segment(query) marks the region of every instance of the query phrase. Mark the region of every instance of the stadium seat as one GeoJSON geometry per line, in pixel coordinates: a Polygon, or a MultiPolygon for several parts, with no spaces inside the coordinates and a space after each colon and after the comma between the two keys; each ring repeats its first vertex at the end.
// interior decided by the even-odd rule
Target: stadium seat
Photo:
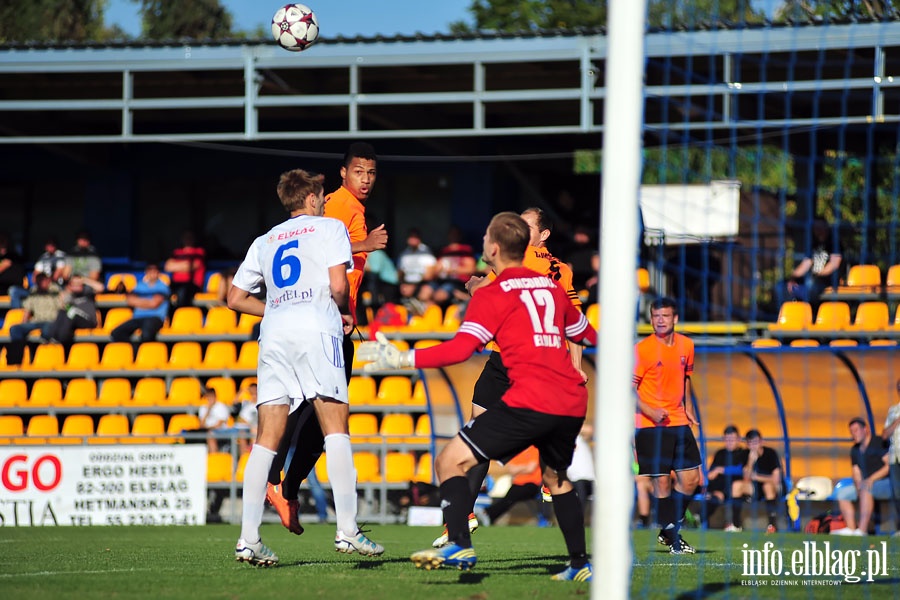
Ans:
{"type": "Polygon", "coordinates": [[[874,347],[894,347],[898,345],[897,340],[885,339],[874,339],[870,340],[868,345],[874,347]]]}
{"type": "Polygon", "coordinates": [[[132,390],[130,382],[124,378],[107,378],[101,383],[95,406],[110,407],[123,406],[130,402],[132,390]]]}
{"type": "Polygon", "coordinates": [[[96,369],[100,361],[100,355],[99,350],[96,344],[92,342],[79,342],[73,344],[69,352],[69,355],[64,364],[61,368],[68,371],[87,371],[96,369]]]}
{"type": "Polygon", "coordinates": [[[235,332],[237,324],[236,313],[226,306],[214,306],[209,308],[205,320],[203,324],[202,333],[207,334],[230,334],[235,332]]]}
{"type": "Polygon", "coordinates": [[[137,350],[132,369],[142,371],[153,371],[165,368],[168,362],[168,349],[165,343],[156,341],[144,342],[139,345],[137,350]]]}
{"type": "Polygon", "coordinates": [[[390,404],[409,404],[412,399],[412,385],[410,377],[398,375],[396,376],[387,376],[383,378],[379,385],[377,399],[379,403],[390,404]]]}
{"type": "Polygon", "coordinates": [[[443,330],[448,331],[457,331],[461,323],[460,314],[460,304],[450,304],[445,310],[442,325],[443,330]]]}
{"type": "Polygon", "coordinates": [[[203,403],[200,381],[194,377],[177,377],[172,380],[170,387],[167,401],[169,405],[178,406],[195,406],[203,403]]]}
{"type": "Polygon", "coordinates": [[[781,304],[776,322],[768,325],[768,330],[778,330],[793,331],[807,329],[814,321],[811,306],[808,302],[791,301],[781,304]]]}
{"type": "Polygon", "coordinates": [[[132,444],[143,444],[172,443],[175,441],[165,437],[165,430],[163,417],[159,414],[145,413],[136,416],[132,425],[131,434],[130,438],[123,438],[123,441],[132,444]]]}
{"type": "Polygon", "coordinates": [[[426,483],[433,483],[433,461],[431,452],[426,452],[421,455],[418,460],[416,470],[414,476],[414,481],[426,483]]]}
{"type": "Polygon", "coordinates": [[[256,376],[246,377],[242,378],[239,386],[238,387],[239,391],[243,393],[252,384],[257,384],[258,380],[256,376]]]}
{"type": "Polygon", "coordinates": [[[66,386],[64,396],[61,403],[62,407],[80,407],[95,404],[97,396],[97,385],[95,380],[83,378],[77,378],[69,381],[66,386]]]}
{"type": "Polygon", "coordinates": [[[414,342],[413,347],[415,349],[423,349],[428,348],[439,345],[441,342],[440,340],[432,339],[422,339],[414,342]]]}
{"type": "Polygon", "coordinates": [[[97,335],[108,335],[113,329],[132,318],[132,309],[129,307],[113,307],[107,311],[100,326],[93,331],[97,335]]]}
{"type": "Polygon", "coordinates": [[[821,345],[817,340],[811,339],[798,339],[790,342],[790,346],[795,348],[800,347],[817,347],[821,345]]]}
{"type": "Polygon", "coordinates": [[[206,388],[211,389],[215,389],[218,401],[230,406],[233,402],[237,392],[236,388],[236,384],[233,378],[229,377],[212,377],[206,381],[206,388]]]}
{"type": "Polygon", "coordinates": [[[651,290],[650,280],[650,276],[649,271],[645,268],[638,268],[636,272],[636,278],[638,290],[642,293],[647,293],[651,290]]]}
{"type": "Polygon", "coordinates": [[[21,371],[22,365],[27,365],[30,361],[30,348],[26,346],[24,352],[21,364],[11,365],[7,364],[7,348],[0,348],[0,372],[16,372],[21,371]]]}
{"type": "Polygon", "coordinates": [[[848,330],[857,331],[884,331],[888,329],[890,324],[889,311],[886,303],[878,301],[861,302],[857,308],[853,323],[847,327],[848,330]]]}
{"type": "Polygon", "coordinates": [[[352,376],[348,385],[348,396],[352,405],[369,404],[375,402],[377,391],[376,381],[372,377],[364,376],[352,376]]]}
{"type": "Polygon", "coordinates": [[[43,344],[37,347],[30,365],[23,365],[22,369],[26,371],[45,371],[50,372],[60,370],[63,366],[65,362],[64,349],[61,344],[43,344]]]}
{"type": "Polygon", "coordinates": [[[414,422],[411,414],[407,413],[396,413],[394,414],[388,414],[383,417],[379,430],[379,433],[387,444],[415,443],[419,440],[411,439],[414,434],[414,422]]]}
{"type": "Polygon", "coordinates": [[[172,347],[168,363],[167,364],[167,369],[174,370],[193,370],[198,368],[202,361],[202,353],[200,343],[192,341],[184,341],[175,343],[172,347]]]}
{"type": "Polygon", "coordinates": [[[221,371],[233,368],[237,361],[237,355],[234,342],[229,341],[214,341],[207,346],[205,354],[199,368],[201,369],[221,371]]]}
{"type": "Polygon", "coordinates": [[[138,380],[134,388],[130,404],[140,406],[160,406],[166,404],[167,397],[165,381],[161,378],[153,377],[146,377],[138,380]]]}
{"type": "Polygon", "coordinates": [[[231,482],[234,469],[234,463],[232,455],[226,452],[210,452],[207,458],[207,483],[224,483],[231,482]]]}
{"type": "Polygon", "coordinates": [[[218,289],[223,277],[222,273],[217,271],[209,273],[207,277],[206,283],[204,287],[204,292],[212,294],[218,294],[218,289]]]}
{"type": "Polygon", "coordinates": [[[599,304],[595,303],[587,306],[585,313],[586,317],[591,325],[596,329],[599,329],[600,309],[599,304]]]}
{"type": "Polygon", "coordinates": [[[239,458],[235,473],[235,480],[239,483],[243,483],[246,464],[249,458],[250,452],[244,452],[239,458]]]}
{"type": "MultiPolygon", "coordinates": [[[[78,338],[82,336],[91,336],[94,332],[94,328],[76,328],[74,332],[75,338],[78,338]]],[[[102,321],[102,313],[98,308],[95,312],[96,318],[96,323],[99,325],[102,321]]],[[[98,303],[100,300],[95,298],[98,303]]]]}
{"type": "Polygon", "coordinates": [[[133,349],[131,343],[127,342],[110,342],[104,347],[98,367],[99,371],[117,371],[130,369],[133,365],[133,349]]]}
{"type": "Polygon", "coordinates": [[[415,315],[410,318],[405,329],[415,331],[440,331],[443,326],[443,314],[439,305],[432,304],[427,306],[422,315],[415,315]]]}
{"type": "Polygon", "coordinates": [[[781,347],[782,343],[778,340],[770,338],[760,338],[752,341],[751,343],[751,347],[756,348],[776,348],[781,347]]]}
{"type": "Polygon", "coordinates": [[[92,417],[88,415],[76,414],[65,417],[59,437],[54,440],[54,443],[67,444],[84,444],[86,440],[94,435],[94,425],[92,417]]]}
{"type": "Polygon", "coordinates": [[[242,344],[238,356],[237,361],[234,368],[242,370],[251,370],[255,372],[258,366],[258,360],[259,346],[257,341],[247,341],[242,344]]]}
{"type": "Polygon", "coordinates": [[[26,405],[28,396],[27,384],[25,380],[21,379],[0,379],[0,408],[26,405]]]}
{"type": "Polygon", "coordinates": [[[137,276],[132,273],[113,273],[108,276],[106,283],[106,289],[111,292],[116,292],[116,289],[120,283],[124,285],[125,291],[129,292],[133,290],[137,284],[137,276]]]}
{"type": "Polygon", "coordinates": [[[820,304],[816,316],[815,322],[807,328],[816,331],[837,331],[846,329],[851,323],[849,304],[841,301],[833,301],[820,304]]]}
{"type": "Polygon", "coordinates": [[[24,308],[12,308],[7,310],[2,323],[2,327],[0,327],[0,336],[8,336],[10,327],[22,323],[24,319],[24,308]]]}
{"type": "Polygon", "coordinates": [[[27,404],[28,407],[45,407],[60,405],[63,399],[61,380],[54,378],[40,378],[35,381],[32,387],[27,404]]]}
{"type": "Polygon", "coordinates": [[[416,468],[416,461],[414,455],[408,452],[388,452],[385,456],[385,480],[390,483],[408,483],[414,480],[416,468]]]}
{"type": "Polygon", "coordinates": [[[129,425],[128,418],[122,414],[105,414],[101,416],[96,429],[95,436],[89,440],[88,444],[110,444],[127,443],[127,439],[129,435],[129,425]]]}
{"type": "Polygon", "coordinates": [[[418,379],[413,386],[412,397],[410,401],[410,405],[422,406],[426,406],[427,402],[427,398],[425,384],[422,379],[418,379]]]}
{"type": "Polygon", "coordinates": [[[184,438],[172,437],[177,435],[184,431],[195,430],[199,428],[200,424],[199,419],[197,415],[185,413],[173,414],[169,421],[165,432],[169,436],[172,443],[184,443],[184,438]]]}
{"type": "Polygon", "coordinates": [[[425,414],[418,418],[414,432],[414,435],[418,437],[426,437],[430,439],[432,433],[431,426],[431,421],[429,415],[425,414]]]}
{"type": "Polygon", "coordinates": [[[39,414],[31,417],[28,422],[25,437],[15,441],[16,445],[46,445],[50,439],[57,437],[59,434],[59,424],[56,416],[47,414],[39,414]]]}
{"type": "Polygon", "coordinates": [[[161,329],[160,334],[179,335],[189,335],[201,333],[203,326],[203,314],[201,308],[193,306],[183,306],[175,309],[169,326],[161,329]]]}
{"type": "Polygon", "coordinates": [[[848,339],[837,339],[829,341],[829,347],[855,347],[859,345],[858,340],[848,339]]]}
{"type": "Polygon", "coordinates": [[[352,442],[357,443],[379,442],[378,431],[378,423],[375,415],[367,413],[356,413],[350,415],[348,420],[349,432],[352,442]]]}
{"type": "Polygon", "coordinates": [[[22,417],[15,415],[0,415],[0,446],[9,445],[13,443],[12,437],[20,437],[24,435],[24,429],[22,417]]]}
{"type": "Polygon", "coordinates": [[[238,319],[238,321],[235,333],[237,333],[249,335],[255,325],[261,321],[261,317],[245,313],[242,313],[238,319]]]}
{"type": "Polygon", "coordinates": [[[321,484],[327,484],[329,480],[327,472],[327,466],[326,457],[324,453],[320,456],[314,467],[317,478],[321,484]]]}
{"type": "Polygon", "coordinates": [[[357,481],[360,483],[377,483],[382,481],[378,455],[372,452],[361,451],[353,453],[353,460],[354,466],[357,472],[357,481]]]}
{"type": "Polygon", "coordinates": [[[848,272],[846,288],[867,288],[868,291],[874,291],[881,286],[881,274],[880,269],[877,265],[871,264],[851,266],[848,272]]]}

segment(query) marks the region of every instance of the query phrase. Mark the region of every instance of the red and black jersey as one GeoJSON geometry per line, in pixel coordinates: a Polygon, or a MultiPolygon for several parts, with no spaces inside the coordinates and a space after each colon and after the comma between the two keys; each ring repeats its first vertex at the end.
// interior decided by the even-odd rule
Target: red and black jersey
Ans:
{"type": "Polygon", "coordinates": [[[596,332],[583,315],[570,301],[565,291],[545,275],[523,267],[506,268],[493,282],[479,289],[470,302],[457,335],[451,340],[434,347],[415,351],[415,366],[421,368],[443,366],[460,362],[493,339],[503,348],[503,363],[507,367],[511,386],[502,399],[509,407],[524,408],[553,415],[585,417],[588,395],[579,373],[572,365],[565,342],[567,338],[577,342],[584,340],[596,345],[596,332]]]}

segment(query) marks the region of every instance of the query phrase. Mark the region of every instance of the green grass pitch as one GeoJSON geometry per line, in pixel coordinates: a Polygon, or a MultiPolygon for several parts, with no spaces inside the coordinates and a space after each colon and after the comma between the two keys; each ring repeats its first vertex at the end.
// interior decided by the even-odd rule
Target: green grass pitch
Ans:
{"type": "MultiPolygon", "coordinates": [[[[6,600],[43,598],[114,599],[143,598],[166,599],[362,598],[367,600],[440,599],[553,599],[590,597],[589,585],[550,581],[549,575],[563,568],[566,558],[560,530],[526,526],[481,528],[473,538],[480,560],[474,570],[463,573],[454,569],[416,570],[407,558],[412,552],[425,548],[439,530],[398,525],[372,526],[371,536],[388,548],[383,557],[364,558],[336,553],[332,548],[333,525],[310,525],[302,537],[293,536],[278,525],[263,525],[263,539],[281,556],[279,567],[262,569],[234,561],[233,548],[240,529],[232,525],[199,527],[1,528],[0,542],[0,596],[6,600]]],[[[632,576],[632,598],[900,598],[900,539],[879,537],[849,539],[799,534],[729,534],[688,530],[684,536],[699,550],[696,555],[672,556],[655,542],[655,531],[639,531],[634,534],[635,555],[632,576]],[[743,577],[742,544],[757,550],[770,540],[785,557],[812,540],[841,552],[860,550],[864,569],[866,550],[887,542],[888,576],[878,576],[875,581],[829,587],[775,586],[783,577],[743,577]],[[768,583],[763,586],[746,586],[749,580],[768,583]]],[[[595,577],[603,567],[595,563],[595,577]]]]}

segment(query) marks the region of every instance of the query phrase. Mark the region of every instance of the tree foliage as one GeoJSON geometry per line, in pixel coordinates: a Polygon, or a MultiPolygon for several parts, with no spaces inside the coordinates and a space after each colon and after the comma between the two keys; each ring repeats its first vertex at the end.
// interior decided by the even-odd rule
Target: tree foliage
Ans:
{"type": "Polygon", "coordinates": [[[141,3],[143,37],[152,40],[177,39],[205,39],[220,40],[232,37],[232,15],[221,4],[219,0],[180,0],[176,2],[168,0],[133,0],[141,3]]]}
{"type": "Polygon", "coordinates": [[[108,0],[1,0],[0,5],[0,42],[26,42],[30,41],[47,43],[62,42],[82,42],[90,40],[106,39],[108,32],[103,25],[103,14],[108,0]]]}

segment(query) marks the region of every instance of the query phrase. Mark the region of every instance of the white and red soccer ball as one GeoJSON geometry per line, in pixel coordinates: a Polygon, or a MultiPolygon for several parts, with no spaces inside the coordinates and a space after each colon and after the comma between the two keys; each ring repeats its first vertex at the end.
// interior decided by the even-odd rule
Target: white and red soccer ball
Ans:
{"type": "Polygon", "coordinates": [[[308,6],[301,4],[288,4],[278,9],[272,20],[272,35],[281,47],[289,51],[303,51],[315,42],[319,34],[319,27],[315,14],[308,6]]]}

